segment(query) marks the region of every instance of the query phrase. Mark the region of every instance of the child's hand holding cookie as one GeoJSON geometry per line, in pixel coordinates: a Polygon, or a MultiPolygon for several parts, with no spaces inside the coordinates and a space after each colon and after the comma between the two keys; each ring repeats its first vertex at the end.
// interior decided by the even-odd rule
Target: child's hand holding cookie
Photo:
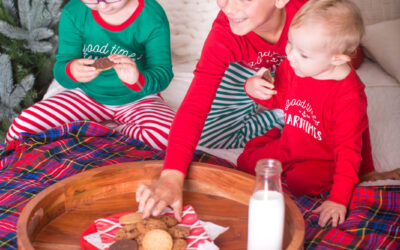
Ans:
{"type": "Polygon", "coordinates": [[[92,59],[76,59],[74,60],[73,60],[70,66],[70,70],[71,74],[74,78],[76,80],[79,82],[87,82],[91,81],[97,77],[100,72],[96,70],[96,68],[90,65],[94,64],[94,60],[92,59]]]}
{"type": "Polygon", "coordinates": [[[245,88],[246,93],[250,96],[261,100],[265,100],[269,99],[274,95],[278,92],[277,91],[272,89],[274,89],[273,79],[268,69],[262,67],[255,75],[251,77],[246,81],[245,88]]]}
{"type": "Polygon", "coordinates": [[[114,68],[118,76],[121,81],[132,85],[137,83],[138,82],[139,74],[136,63],[130,58],[128,56],[117,54],[113,54],[108,56],[108,57],[111,61],[115,63],[114,68]]]}

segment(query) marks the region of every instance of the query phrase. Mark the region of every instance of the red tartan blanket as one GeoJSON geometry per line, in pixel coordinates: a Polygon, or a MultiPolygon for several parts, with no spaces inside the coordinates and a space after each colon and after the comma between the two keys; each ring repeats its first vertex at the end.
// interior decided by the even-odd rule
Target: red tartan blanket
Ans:
{"type": "MultiPolygon", "coordinates": [[[[26,134],[20,139],[0,149],[0,249],[17,249],[16,228],[18,217],[25,205],[39,192],[50,185],[65,178],[89,169],[117,163],[148,160],[159,160],[164,158],[164,151],[158,151],[136,140],[130,139],[96,123],[88,122],[76,122],[35,135],[26,134]]],[[[329,227],[322,229],[317,224],[317,216],[309,212],[319,205],[324,197],[300,197],[295,200],[303,214],[306,224],[306,230],[305,249],[400,249],[400,186],[374,188],[358,187],[354,192],[346,222],[339,227],[335,229],[329,227]]],[[[230,167],[234,167],[228,162],[200,151],[196,151],[192,160],[230,167]]]]}
{"type": "Polygon", "coordinates": [[[329,227],[321,228],[318,225],[318,216],[311,211],[319,206],[328,194],[324,194],[319,197],[298,197],[295,201],[302,213],[306,223],[305,249],[400,249],[400,186],[382,186],[380,187],[357,187],[353,192],[345,222],[336,228],[329,227]]]}

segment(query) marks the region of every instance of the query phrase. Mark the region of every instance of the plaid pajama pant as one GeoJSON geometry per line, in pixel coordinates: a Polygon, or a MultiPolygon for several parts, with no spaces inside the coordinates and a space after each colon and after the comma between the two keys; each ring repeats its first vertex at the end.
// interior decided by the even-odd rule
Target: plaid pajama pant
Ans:
{"type": "Polygon", "coordinates": [[[160,96],[156,95],[147,96],[137,101],[128,104],[120,105],[104,105],[97,102],[88,96],[80,89],[73,89],[64,91],[50,98],[37,103],[31,107],[23,111],[21,115],[14,120],[7,134],[6,139],[7,143],[19,137],[21,133],[38,133],[72,121],[87,120],[98,122],[114,121],[107,124],[117,131],[131,138],[139,140],[157,149],[165,149],[167,144],[169,131],[175,113],[163,100],[160,96]]]}
{"type": "Polygon", "coordinates": [[[283,111],[279,109],[272,109],[268,111],[261,112],[257,112],[258,105],[245,93],[244,88],[245,81],[256,73],[253,69],[247,68],[237,63],[231,63],[225,73],[220,84],[205,123],[199,143],[199,145],[211,148],[229,149],[232,148],[243,148],[247,142],[251,139],[264,134],[272,128],[275,127],[282,129],[284,125],[283,115],[283,111]]]}

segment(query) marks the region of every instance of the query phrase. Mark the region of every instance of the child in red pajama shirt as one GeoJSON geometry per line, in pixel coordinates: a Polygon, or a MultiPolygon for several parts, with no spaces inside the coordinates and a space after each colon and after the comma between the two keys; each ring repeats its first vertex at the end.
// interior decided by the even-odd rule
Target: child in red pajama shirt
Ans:
{"type": "Polygon", "coordinates": [[[319,225],[324,227],[331,218],[333,228],[344,222],[348,204],[353,190],[359,181],[359,167],[369,163],[369,168],[373,168],[370,151],[362,156],[363,139],[368,137],[367,101],[363,84],[349,63],[351,54],[357,47],[364,30],[362,20],[356,7],[347,0],[309,0],[296,14],[289,29],[288,40],[286,48],[287,58],[279,67],[276,74],[276,84],[271,84],[261,78],[266,69],[259,70],[256,75],[248,80],[245,85],[245,92],[260,104],[267,107],[282,108],[285,114],[285,123],[282,134],[279,129],[274,129],[248,142],[238,161],[238,169],[253,173],[257,161],[264,158],[275,158],[283,163],[282,179],[287,183],[289,189],[293,194],[314,196],[326,191],[330,191],[329,198],[313,212],[320,213],[319,225]],[[362,164],[363,156],[366,161],[362,164]]]}

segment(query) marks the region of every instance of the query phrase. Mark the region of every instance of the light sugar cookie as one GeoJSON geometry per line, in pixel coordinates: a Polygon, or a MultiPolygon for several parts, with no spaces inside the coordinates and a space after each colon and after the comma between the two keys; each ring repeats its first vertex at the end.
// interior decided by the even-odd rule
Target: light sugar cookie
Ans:
{"type": "Polygon", "coordinates": [[[143,220],[142,217],[142,213],[130,213],[125,215],[124,215],[119,218],[120,225],[121,224],[125,225],[128,224],[134,224],[143,220]]]}
{"type": "Polygon", "coordinates": [[[173,246],[173,240],[171,236],[167,231],[159,229],[155,229],[150,231],[145,234],[142,242],[142,246],[144,250],[171,250],[173,246]]]}

